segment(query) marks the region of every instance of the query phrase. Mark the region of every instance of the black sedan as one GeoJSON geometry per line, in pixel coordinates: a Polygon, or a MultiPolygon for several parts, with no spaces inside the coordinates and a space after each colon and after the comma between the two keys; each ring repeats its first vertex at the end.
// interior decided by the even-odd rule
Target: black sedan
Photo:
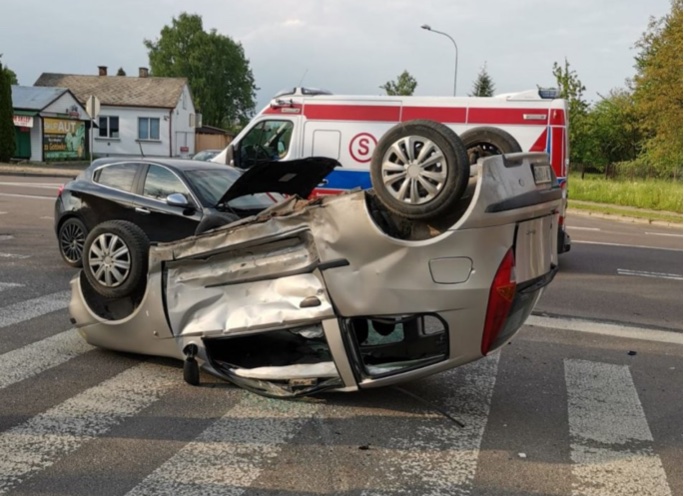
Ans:
{"type": "Polygon", "coordinates": [[[76,178],[61,189],[55,204],[55,226],[60,252],[65,262],[74,267],[81,267],[88,233],[104,221],[126,221],[139,227],[150,242],[167,242],[197,234],[257,213],[279,202],[282,198],[279,194],[295,194],[305,197],[338,163],[329,159],[306,159],[288,162],[262,163],[245,172],[226,165],[191,160],[144,158],[105,158],[96,160],[76,178]]]}

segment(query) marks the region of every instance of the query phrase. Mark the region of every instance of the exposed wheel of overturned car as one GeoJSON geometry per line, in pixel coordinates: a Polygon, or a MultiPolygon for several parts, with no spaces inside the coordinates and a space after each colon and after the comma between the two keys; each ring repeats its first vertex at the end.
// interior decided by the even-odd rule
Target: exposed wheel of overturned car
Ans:
{"type": "Polygon", "coordinates": [[[75,217],[71,217],[66,220],[59,226],[58,233],[59,250],[64,261],[70,266],[78,268],[82,266],[82,258],[87,230],[82,221],[75,217]]]}
{"type": "Polygon", "coordinates": [[[101,223],[90,232],[85,243],[83,270],[88,281],[96,292],[107,298],[117,298],[125,296],[133,292],[144,280],[146,276],[148,261],[149,240],[143,231],[136,225],[127,221],[113,220],[101,223]]]}
{"type": "Polygon", "coordinates": [[[370,169],[373,188],[382,204],[390,211],[407,219],[427,221],[438,218],[451,211],[461,198],[466,189],[469,177],[469,165],[465,147],[458,135],[445,125],[430,120],[414,120],[398,124],[390,129],[379,141],[372,156],[370,169]]]}
{"type": "Polygon", "coordinates": [[[496,155],[521,152],[522,150],[516,139],[509,133],[499,128],[491,127],[480,127],[470,129],[461,134],[460,137],[467,150],[470,165],[474,164],[481,158],[496,155]]]}
{"type": "Polygon", "coordinates": [[[222,212],[203,216],[195,231],[195,235],[199,235],[222,226],[229,224],[240,219],[236,214],[222,212]]]}

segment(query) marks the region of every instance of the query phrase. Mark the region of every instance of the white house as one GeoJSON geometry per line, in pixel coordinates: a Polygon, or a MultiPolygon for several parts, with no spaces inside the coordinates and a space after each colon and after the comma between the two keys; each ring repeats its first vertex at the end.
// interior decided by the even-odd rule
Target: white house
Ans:
{"type": "Polygon", "coordinates": [[[187,157],[194,154],[196,125],[201,125],[197,116],[186,78],[150,77],[147,68],[140,68],[138,77],[118,76],[108,76],[106,66],[100,66],[98,75],[80,75],[43,73],[33,85],[68,88],[84,106],[91,95],[97,97],[101,104],[100,113],[96,116],[93,140],[94,157],[125,155],[163,156],[168,157],[187,157]]]}

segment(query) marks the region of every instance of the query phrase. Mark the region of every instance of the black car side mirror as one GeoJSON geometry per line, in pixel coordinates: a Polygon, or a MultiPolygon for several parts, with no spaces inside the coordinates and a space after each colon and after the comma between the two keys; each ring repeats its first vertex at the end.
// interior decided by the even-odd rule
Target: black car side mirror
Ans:
{"type": "Polygon", "coordinates": [[[179,193],[172,193],[166,197],[166,203],[170,206],[183,208],[183,215],[191,215],[196,211],[195,207],[192,202],[189,201],[185,194],[179,193]]]}
{"type": "Polygon", "coordinates": [[[166,197],[166,203],[171,206],[187,208],[191,206],[191,205],[187,198],[184,194],[180,193],[172,193],[166,197]]]}

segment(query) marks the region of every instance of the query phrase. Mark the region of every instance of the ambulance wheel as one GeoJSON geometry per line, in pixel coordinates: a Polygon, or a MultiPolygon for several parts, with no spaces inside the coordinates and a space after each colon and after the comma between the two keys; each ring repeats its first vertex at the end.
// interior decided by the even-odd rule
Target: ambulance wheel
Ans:
{"type": "Polygon", "coordinates": [[[466,149],[458,135],[445,125],[430,120],[414,120],[395,125],[380,139],[372,155],[370,168],[372,184],[378,198],[386,209],[406,219],[426,221],[436,219],[450,212],[461,198],[466,188],[469,176],[469,165],[466,149]]]}
{"type": "Polygon", "coordinates": [[[466,131],[459,136],[467,149],[469,164],[472,165],[476,163],[478,159],[485,157],[502,154],[522,152],[520,145],[514,137],[507,132],[501,129],[493,127],[478,127],[466,131]]]}
{"type": "Polygon", "coordinates": [[[127,296],[139,289],[141,284],[145,284],[147,274],[149,242],[147,236],[138,226],[127,221],[114,220],[104,222],[93,228],[86,238],[83,257],[83,271],[89,283],[96,292],[107,298],[119,298],[127,296]]]}

